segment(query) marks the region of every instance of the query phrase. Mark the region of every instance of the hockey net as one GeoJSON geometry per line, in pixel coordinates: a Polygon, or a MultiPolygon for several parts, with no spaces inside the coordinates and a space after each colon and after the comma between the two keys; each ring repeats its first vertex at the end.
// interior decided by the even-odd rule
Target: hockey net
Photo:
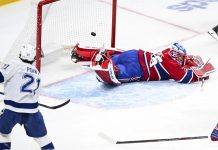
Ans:
{"type": "MultiPolygon", "coordinates": [[[[109,0],[105,1],[97,0],[38,0],[31,0],[31,6],[29,16],[23,30],[19,35],[13,45],[5,60],[6,61],[10,59],[17,59],[19,54],[19,50],[21,46],[27,43],[31,43],[37,47],[37,51],[42,51],[39,49],[42,49],[45,56],[51,54],[56,51],[58,56],[58,52],[60,52],[64,49],[67,49],[79,42],[82,45],[100,47],[104,43],[107,47],[115,45],[115,40],[111,34],[115,33],[113,27],[112,18],[113,2],[116,0],[109,0]],[[42,4],[42,14],[40,14],[39,8],[40,10],[39,4],[42,4]],[[95,32],[96,36],[91,35],[91,32],[95,32]],[[42,25],[42,28],[39,26],[42,25]],[[40,23],[39,18],[41,21],[40,23]]],[[[46,57],[42,59],[47,59],[46,57]]],[[[56,60],[54,57],[52,59],[56,60]]]]}

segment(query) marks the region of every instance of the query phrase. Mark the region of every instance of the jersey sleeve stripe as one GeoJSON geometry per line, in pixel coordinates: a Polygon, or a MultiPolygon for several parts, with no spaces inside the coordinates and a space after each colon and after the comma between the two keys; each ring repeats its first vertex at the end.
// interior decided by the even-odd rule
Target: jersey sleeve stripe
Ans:
{"type": "Polygon", "coordinates": [[[193,77],[193,71],[191,70],[187,70],[186,74],[185,74],[181,80],[178,82],[183,83],[190,83],[193,77]]]}
{"type": "Polygon", "coordinates": [[[16,108],[29,109],[33,109],[38,108],[38,102],[34,103],[18,103],[11,100],[4,100],[5,105],[8,105],[16,108]]]}
{"type": "Polygon", "coordinates": [[[158,63],[154,66],[156,66],[156,70],[160,78],[160,80],[168,80],[170,76],[168,72],[166,70],[161,63],[158,63]]]}

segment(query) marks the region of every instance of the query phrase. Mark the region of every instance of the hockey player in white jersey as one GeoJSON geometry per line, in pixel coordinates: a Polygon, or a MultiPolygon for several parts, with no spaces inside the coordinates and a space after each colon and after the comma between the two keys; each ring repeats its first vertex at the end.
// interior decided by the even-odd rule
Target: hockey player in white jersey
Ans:
{"type": "Polygon", "coordinates": [[[0,116],[0,150],[7,149],[11,149],[11,145],[10,136],[13,127],[17,124],[23,125],[25,129],[27,135],[34,138],[34,139],[39,145],[42,150],[50,150],[54,149],[53,143],[50,140],[47,135],[47,130],[44,122],[43,117],[38,108],[38,94],[40,86],[40,79],[39,72],[33,64],[35,60],[36,53],[35,49],[32,45],[28,44],[23,46],[20,52],[19,56],[20,60],[15,62],[12,62],[8,64],[4,64],[0,69],[0,82],[4,83],[4,90],[5,96],[4,100],[5,108],[3,112],[0,116]]]}

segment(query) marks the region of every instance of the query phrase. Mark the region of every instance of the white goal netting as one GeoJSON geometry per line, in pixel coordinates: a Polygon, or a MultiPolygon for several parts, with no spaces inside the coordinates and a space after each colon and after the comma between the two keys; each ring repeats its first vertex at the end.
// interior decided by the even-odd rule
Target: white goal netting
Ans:
{"type": "MultiPolygon", "coordinates": [[[[42,33],[41,37],[42,49],[45,54],[49,53],[49,51],[60,50],[64,46],[74,45],[79,42],[82,45],[100,47],[104,42],[106,46],[110,46],[111,42],[111,33],[112,11],[112,6],[109,0],[109,3],[105,3],[99,0],[60,0],[44,6],[43,5],[42,25],[42,33]],[[95,32],[97,36],[92,36],[90,32],[95,32]]],[[[27,43],[36,44],[37,24],[37,5],[40,0],[35,0],[31,2],[31,6],[29,16],[26,24],[24,28],[17,38],[12,47],[11,50],[6,57],[5,60],[14,59],[18,58],[19,49],[23,45],[27,43]]]]}

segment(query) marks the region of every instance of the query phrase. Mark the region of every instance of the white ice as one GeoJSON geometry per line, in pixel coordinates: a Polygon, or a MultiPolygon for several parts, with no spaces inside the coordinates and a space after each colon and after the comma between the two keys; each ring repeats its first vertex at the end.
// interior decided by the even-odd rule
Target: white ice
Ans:
{"type": "MultiPolygon", "coordinates": [[[[183,89],[186,95],[164,102],[140,107],[113,109],[109,109],[94,107],[78,102],[72,102],[64,107],[56,110],[51,110],[39,107],[44,116],[50,138],[51,138],[57,150],[157,150],[189,150],[193,149],[204,150],[216,150],[218,146],[218,142],[213,142],[208,139],[181,141],[117,145],[112,144],[98,136],[98,133],[102,132],[107,134],[115,140],[139,140],[161,138],[172,138],[190,136],[210,136],[212,130],[218,121],[218,94],[217,90],[218,80],[218,72],[211,75],[209,80],[205,81],[203,88],[201,88],[201,83],[194,83],[195,91],[191,88],[190,92],[183,89]]],[[[198,54],[206,61],[209,57],[216,68],[218,67],[218,55],[217,51],[218,45],[218,41],[214,40],[207,34],[207,30],[218,24],[218,20],[216,17],[218,6],[218,1],[210,2],[198,0],[197,2],[191,2],[191,0],[181,0],[167,1],[157,0],[153,1],[147,0],[120,0],[118,9],[117,42],[117,47],[126,49],[137,48],[154,51],[164,48],[177,41],[183,44],[189,54],[198,54]],[[196,7],[193,10],[184,12],[167,9],[167,6],[177,5],[183,2],[196,7]],[[196,6],[203,5],[201,8],[196,6]]],[[[0,31],[1,51],[0,60],[3,60],[17,36],[24,26],[29,11],[30,5],[28,0],[22,0],[15,3],[0,7],[0,31]]],[[[69,78],[86,74],[89,70],[81,68],[79,64],[73,64],[68,55],[63,55],[60,59],[42,68],[42,78],[43,86],[49,85],[69,78]]],[[[13,150],[38,150],[39,148],[33,139],[28,137],[25,133],[24,128],[18,125],[13,130],[11,136],[13,150]]],[[[39,102],[51,105],[59,104],[61,101],[57,99],[40,95],[39,102]]],[[[172,95],[176,95],[179,89],[171,90],[172,95]]],[[[154,86],[152,92],[161,90],[154,86]]],[[[158,91],[153,96],[149,97],[150,99],[158,95],[158,91]]],[[[160,87],[164,87],[164,83],[160,83],[160,87]]],[[[81,90],[88,89],[86,87],[79,89],[81,90]]],[[[3,108],[3,103],[1,102],[0,107],[3,108]]],[[[87,86],[92,86],[92,84],[87,84],[87,86]]],[[[144,89],[145,92],[150,90],[144,89]]],[[[116,97],[114,94],[111,98],[116,97]]],[[[72,90],[74,89],[72,84],[72,90]]]]}

